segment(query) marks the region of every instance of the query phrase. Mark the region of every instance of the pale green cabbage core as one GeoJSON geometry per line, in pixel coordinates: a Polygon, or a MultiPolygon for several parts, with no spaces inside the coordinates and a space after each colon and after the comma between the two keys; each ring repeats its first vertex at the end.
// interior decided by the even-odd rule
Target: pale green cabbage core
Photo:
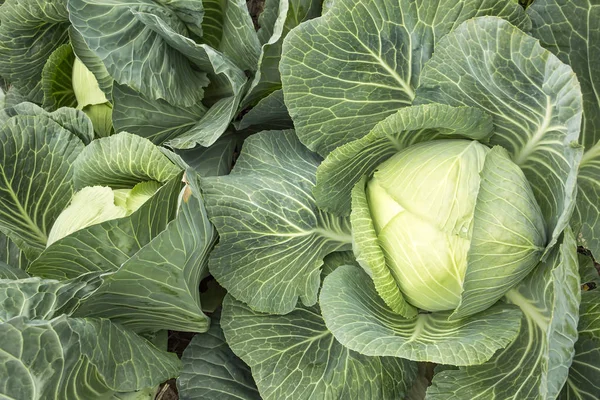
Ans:
{"type": "Polygon", "coordinates": [[[99,186],[92,186],[83,188],[74,195],[69,206],[63,210],[54,223],[48,236],[47,247],[62,238],[86,227],[107,221],[128,216],[138,209],[160,188],[160,183],[151,181],[138,183],[133,189],[118,189],[114,190],[109,187],[99,186]]]}
{"type": "Polygon", "coordinates": [[[424,310],[433,311],[451,310],[457,307],[460,301],[467,264],[467,257],[470,246],[475,208],[480,181],[480,174],[489,148],[475,141],[459,140],[444,140],[420,144],[407,148],[380,165],[367,186],[367,196],[375,229],[388,266],[405,297],[413,305],[424,310]]]}

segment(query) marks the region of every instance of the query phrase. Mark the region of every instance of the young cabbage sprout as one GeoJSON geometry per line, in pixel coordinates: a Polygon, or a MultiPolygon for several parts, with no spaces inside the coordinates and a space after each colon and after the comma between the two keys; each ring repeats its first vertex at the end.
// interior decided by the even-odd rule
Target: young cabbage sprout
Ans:
{"type": "Polygon", "coordinates": [[[54,223],[48,237],[47,246],[72,233],[81,229],[110,220],[125,217],[133,213],[145,203],[160,187],[159,182],[150,181],[139,183],[131,189],[113,189],[103,186],[93,186],[85,187],[74,195],[69,206],[63,210],[54,223]]]}
{"type": "MultiPolygon", "coordinates": [[[[499,165],[485,160],[493,151],[477,141],[459,140],[439,140],[410,146],[379,165],[366,186],[366,193],[374,228],[388,267],[407,301],[422,310],[433,311],[452,310],[459,306],[466,272],[470,261],[476,261],[484,248],[487,253],[507,244],[514,252],[499,251],[495,257],[495,269],[510,264],[519,269],[529,270],[537,263],[546,243],[543,216],[527,181],[518,166],[500,152],[494,151],[494,157],[502,157],[502,161],[508,168],[498,169],[499,165]],[[473,228],[486,209],[485,204],[478,205],[480,190],[489,190],[481,186],[483,168],[497,168],[496,174],[485,174],[496,195],[502,197],[503,205],[508,208],[527,204],[530,208],[520,210],[521,220],[507,226],[498,220],[492,231],[473,228]]],[[[495,275],[495,271],[489,271],[490,278],[495,275]]]]}

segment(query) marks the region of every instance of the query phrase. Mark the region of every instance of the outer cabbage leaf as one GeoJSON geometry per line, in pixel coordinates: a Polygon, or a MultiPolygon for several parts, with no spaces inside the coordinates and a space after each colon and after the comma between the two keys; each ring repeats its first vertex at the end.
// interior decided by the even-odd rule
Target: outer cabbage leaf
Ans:
{"type": "Polygon", "coordinates": [[[23,270],[12,266],[0,260],[0,279],[8,279],[12,280],[21,279],[25,279],[30,276],[23,270]]]}
{"type": "MultiPolygon", "coordinates": [[[[206,45],[200,45],[174,32],[172,28],[155,15],[143,12],[136,12],[136,18],[143,22],[161,36],[170,47],[185,53],[187,58],[200,70],[208,72],[212,84],[207,88],[203,102],[212,105],[190,130],[175,137],[173,133],[181,132],[178,126],[168,126],[162,121],[158,127],[151,128],[149,132],[154,134],[161,130],[163,135],[169,136],[169,146],[179,148],[191,148],[197,144],[208,146],[218,139],[226,129],[237,112],[238,107],[247,79],[243,71],[232,62],[228,57],[206,45]]],[[[138,111],[125,121],[131,126],[140,125],[131,133],[138,133],[145,137],[144,128],[149,125],[143,120],[143,115],[153,112],[169,113],[171,109],[164,103],[155,104],[147,110],[148,105],[133,101],[131,97],[124,97],[114,100],[117,104],[121,101],[121,107],[125,107],[121,114],[128,113],[127,106],[138,111]],[[131,121],[135,117],[139,122],[131,121]]],[[[197,102],[185,105],[170,102],[175,105],[187,107],[186,113],[197,114],[201,112],[197,102]]],[[[152,99],[142,91],[142,95],[152,99]]]]}
{"type": "Polygon", "coordinates": [[[600,367],[600,291],[596,289],[588,292],[583,292],[581,297],[580,316],[578,328],[579,334],[578,340],[575,344],[575,356],[569,372],[568,380],[563,388],[559,399],[567,399],[594,400],[600,397],[600,384],[597,378],[600,367]]]}
{"type": "Polygon", "coordinates": [[[78,104],[73,90],[71,73],[75,60],[75,56],[72,48],[70,44],[64,44],[55,50],[48,59],[44,66],[42,73],[42,87],[44,96],[42,106],[47,109],[52,110],[62,107],[68,107],[75,108],[78,104]]]}
{"type": "Polygon", "coordinates": [[[74,180],[76,189],[80,189],[87,186],[109,186],[114,189],[125,188],[130,189],[138,183],[146,181],[166,182],[180,173],[180,168],[173,164],[161,151],[148,140],[126,132],[121,133],[94,141],[82,151],[75,164],[74,180]]]}
{"type": "Polygon", "coordinates": [[[259,37],[263,36],[263,43],[258,64],[258,68],[242,103],[242,107],[254,105],[260,100],[265,98],[276,90],[281,90],[281,78],[279,70],[279,66],[282,52],[283,40],[290,31],[304,21],[320,16],[322,0],[275,0],[265,3],[265,9],[261,14],[259,37]],[[263,26],[270,28],[263,30],[263,26]],[[265,10],[270,13],[265,14],[265,10]],[[264,36],[269,35],[268,39],[264,36]]]}
{"type": "Polygon", "coordinates": [[[72,173],[74,161],[83,148],[82,142],[74,135],[46,116],[24,116],[18,115],[8,120],[0,129],[0,195],[0,230],[8,236],[23,250],[29,259],[34,259],[45,247],[47,236],[53,222],[70,200],[73,193],[72,173]]]}
{"type": "Polygon", "coordinates": [[[483,365],[444,370],[434,376],[433,383],[427,393],[427,399],[436,400],[455,400],[469,398],[479,398],[504,400],[541,399],[555,399],[567,378],[568,370],[574,355],[574,345],[577,338],[577,325],[580,296],[576,246],[574,236],[568,227],[564,232],[561,244],[553,248],[545,262],[541,263],[519,286],[508,293],[507,298],[522,309],[523,315],[520,332],[516,339],[505,349],[497,352],[492,359],[483,365]]]}
{"type": "Polygon", "coordinates": [[[369,356],[390,356],[419,361],[429,361],[443,364],[462,365],[480,364],[492,357],[495,351],[508,345],[516,336],[519,330],[521,314],[516,307],[500,303],[474,316],[457,321],[449,321],[450,312],[423,313],[409,319],[405,318],[389,309],[379,296],[368,276],[356,267],[344,266],[337,269],[325,279],[320,298],[320,304],[327,327],[332,331],[338,341],[350,349],[369,356]]]}
{"type": "Polygon", "coordinates": [[[216,398],[220,400],[261,400],[249,367],[233,353],[226,342],[220,323],[220,314],[212,315],[210,328],[206,333],[195,335],[185,350],[182,357],[183,367],[181,374],[177,380],[178,393],[183,398],[193,400],[212,400],[216,398]]]}
{"type": "Polygon", "coordinates": [[[220,51],[232,60],[243,70],[255,70],[260,52],[260,43],[245,0],[202,0],[206,14],[202,24],[204,34],[202,38],[203,42],[220,51]]]}
{"type": "Polygon", "coordinates": [[[417,103],[439,102],[456,106],[467,105],[481,108],[493,116],[495,132],[490,140],[490,144],[499,144],[508,150],[514,162],[521,167],[532,187],[545,219],[549,248],[554,244],[569,221],[575,202],[577,168],[581,158],[581,148],[576,144],[579,134],[582,110],[581,93],[577,79],[571,68],[539,45],[538,41],[504,20],[494,17],[481,17],[467,21],[441,39],[435,53],[423,70],[417,94],[417,103]]]}
{"type": "Polygon", "coordinates": [[[293,129],[293,123],[284,102],[283,91],[279,88],[260,100],[244,115],[237,126],[237,130],[246,130],[253,132],[264,130],[278,130],[293,129]]]}
{"type": "Polygon", "coordinates": [[[26,277],[15,280],[8,280],[0,279],[0,322],[6,322],[15,317],[25,317],[31,320],[49,320],[64,314],[70,315],[78,308],[82,301],[94,292],[102,282],[102,278],[99,273],[88,273],[67,281],[60,281],[26,277]]]}
{"type": "Polygon", "coordinates": [[[104,277],[104,284],[82,304],[74,316],[87,316],[104,317],[137,331],[148,331],[165,329],[181,331],[202,332],[208,330],[210,320],[202,311],[198,289],[202,277],[207,275],[208,254],[216,241],[216,234],[206,215],[201,199],[192,194],[188,185],[183,193],[181,207],[176,218],[161,232],[129,259],[113,274],[104,277]]]}
{"type": "Polygon", "coordinates": [[[176,150],[177,154],[187,166],[200,175],[204,177],[226,175],[230,172],[233,165],[234,153],[238,144],[239,138],[234,135],[225,135],[218,140],[214,144],[209,147],[198,146],[193,149],[186,149],[176,150]]]}
{"type": "Polygon", "coordinates": [[[44,96],[42,88],[42,72],[46,62],[56,48],[68,41],[69,15],[67,11],[67,0],[6,0],[0,7],[0,75],[9,81],[27,100],[42,104],[44,96]]]}
{"type": "Polygon", "coordinates": [[[185,39],[201,31],[200,23],[203,15],[202,1],[188,1],[156,2],[149,0],[135,0],[120,2],[111,0],[103,2],[87,0],[73,0],[68,3],[70,20],[74,27],[81,34],[87,45],[103,62],[108,72],[118,83],[127,85],[139,91],[151,99],[164,99],[173,105],[190,106],[201,100],[204,94],[203,88],[209,83],[205,72],[196,70],[194,62],[178,49],[174,47],[141,16],[150,13],[170,28],[171,34],[185,39]],[[115,35],[124,40],[114,40],[115,35]]]}
{"type": "Polygon", "coordinates": [[[307,307],[299,306],[287,315],[273,315],[257,313],[247,306],[228,295],[225,299],[221,323],[228,342],[234,352],[250,366],[261,396],[266,400],[279,399],[286,397],[309,400],[314,398],[383,399],[402,398],[411,385],[416,373],[416,365],[410,361],[389,357],[367,357],[348,349],[339,343],[328,330],[320,314],[318,306],[307,307]]]}
{"type": "Polygon", "coordinates": [[[323,16],[303,24],[293,30],[284,40],[281,70],[285,99],[300,139],[310,149],[324,156],[340,145],[364,136],[380,121],[400,108],[412,104],[423,66],[431,56],[437,41],[464,21],[482,15],[498,15],[526,29],[530,24],[523,10],[516,2],[488,0],[471,0],[458,2],[453,0],[399,1],[371,0],[366,1],[340,0],[335,2],[323,16]]]}
{"type": "Polygon", "coordinates": [[[12,117],[19,115],[24,116],[40,116],[40,119],[48,118],[55,122],[62,127],[76,136],[87,146],[92,141],[94,137],[93,125],[87,116],[81,111],[67,107],[62,107],[52,112],[47,111],[33,103],[27,102],[21,102],[6,108],[0,111],[0,119],[3,123],[12,117]]]}
{"type": "Polygon", "coordinates": [[[301,145],[293,131],[272,131],[253,135],[245,141],[241,155],[229,176],[202,179],[202,187],[209,216],[220,235],[220,241],[211,254],[209,265],[210,272],[225,289],[236,298],[246,302],[255,310],[284,314],[294,309],[299,297],[306,306],[315,304],[320,283],[319,272],[323,257],[329,253],[350,248],[351,240],[348,219],[335,217],[318,209],[311,192],[314,186],[316,168],[321,159],[301,145]]]}
{"type": "Polygon", "coordinates": [[[540,39],[542,45],[555,54],[560,59],[572,67],[580,82],[583,96],[583,117],[579,142],[585,146],[586,153],[583,158],[578,178],[578,191],[576,211],[573,216],[572,222],[579,244],[591,250],[596,258],[600,260],[600,214],[596,205],[600,190],[600,100],[598,94],[600,90],[600,74],[595,66],[600,62],[600,49],[597,44],[600,40],[600,27],[595,23],[600,17],[600,4],[594,0],[578,0],[574,1],[554,0],[536,0],[528,10],[533,23],[533,35],[540,39]]]}
{"type": "Polygon", "coordinates": [[[562,61],[570,65],[576,74],[582,89],[583,99],[583,119],[581,127],[580,143],[584,145],[587,151],[600,141],[600,100],[598,96],[600,89],[600,76],[596,66],[600,59],[600,49],[597,44],[600,40],[600,27],[596,22],[600,17],[600,4],[595,0],[536,0],[527,10],[533,24],[532,35],[539,39],[542,46],[554,53],[562,61]]]}
{"type": "Polygon", "coordinates": [[[29,262],[26,257],[22,250],[6,235],[0,231],[0,261],[14,268],[24,270],[28,267],[29,262]]]}
{"type": "Polygon", "coordinates": [[[0,324],[0,396],[21,400],[54,399],[105,399],[117,392],[129,392],[155,386],[179,374],[180,362],[176,356],[159,350],[144,339],[118,325],[103,319],[83,319],[69,318],[64,315],[49,321],[29,321],[23,317],[17,317],[0,324]]]}

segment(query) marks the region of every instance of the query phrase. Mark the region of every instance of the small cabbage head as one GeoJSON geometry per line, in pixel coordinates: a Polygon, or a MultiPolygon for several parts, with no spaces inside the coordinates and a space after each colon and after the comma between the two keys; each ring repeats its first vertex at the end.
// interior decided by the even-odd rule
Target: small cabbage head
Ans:
{"type": "Polygon", "coordinates": [[[113,130],[112,117],[112,106],[99,86],[98,82],[92,72],[76,57],[72,72],[72,86],[78,103],[77,108],[83,111],[89,117],[92,122],[96,136],[101,137],[110,136],[113,130]]]}
{"type": "Polygon", "coordinates": [[[420,309],[430,311],[453,310],[460,304],[466,273],[469,268],[491,268],[488,277],[509,280],[526,273],[538,263],[546,241],[543,216],[530,187],[520,168],[510,160],[506,151],[498,147],[491,149],[475,141],[461,140],[438,140],[414,145],[399,152],[379,166],[366,186],[366,194],[374,228],[388,268],[407,301],[420,309]]]}
{"type": "Polygon", "coordinates": [[[140,183],[131,189],[114,189],[102,186],[93,186],[85,187],[74,195],[69,206],[63,210],[54,223],[48,236],[47,245],[48,246],[60,239],[86,227],[107,221],[128,216],[138,209],[160,188],[160,183],[150,181],[140,183]]]}

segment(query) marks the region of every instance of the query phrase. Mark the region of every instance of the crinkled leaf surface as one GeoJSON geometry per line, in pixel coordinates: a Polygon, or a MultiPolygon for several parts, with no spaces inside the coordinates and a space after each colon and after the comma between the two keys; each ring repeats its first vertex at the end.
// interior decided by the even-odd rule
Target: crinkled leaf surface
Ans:
{"type": "Polygon", "coordinates": [[[42,73],[42,87],[44,96],[43,103],[44,108],[52,110],[62,107],[70,107],[75,108],[77,105],[77,100],[74,93],[72,83],[72,71],[75,58],[71,44],[64,44],[55,50],[48,59],[44,66],[42,73]]]}
{"type": "Polygon", "coordinates": [[[30,276],[23,270],[12,266],[0,260],[0,279],[8,279],[12,280],[21,279],[25,279],[30,276]]]}
{"type": "Polygon", "coordinates": [[[600,38],[600,27],[596,22],[600,17],[600,3],[590,0],[565,1],[561,0],[536,0],[528,10],[533,23],[533,35],[540,39],[542,45],[555,54],[560,59],[572,67],[580,83],[583,96],[583,117],[579,142],[584,145],[586,153],[583,158],[578,178],[578,190],[576,211],[573,216],[572,222],[579,244],[591,250],[596,258],[600,259],[600,214],[597,206],[600,193],[600,99],[600,72],[596,66],[600,61],[600,49],[598,45],[600,38]]]}
{"type": "MultiPolygon", "coordinates": [[[[145,136],[149,134],[156,134],[156,130],[170,138],[167,145],[178,148],[191,148],[198,144],[205,146],[209,146],[220,137],[229,125],[237,111],[247,79],[243,71],[224,54],[204,44],[200,45],[174,32],[172,28],[157,16],[146,12],[136,12],[136,18],[142,21],[160,35],[169,46],[182,52],[199,69],[208,73],[211,84],[206,91],[204,101],[211,104],[209,109],[197,119],[197,123],[185,133],[179,125],[167,125],[169,120],[160,123],[157,127],[153,127],[149,133],[143,133],[148,124],[143,118],[153,112],[157,112],[169,114],[173,110],[164,103],[154,105],[135,101],[135,97],[121,97],[114,100],[122,106],[121,114],[128,113],[127,109],[132,108],[135,113],[126,119],[126,123],[134,128],[133,132],[145,136]]],[[[200,107],[197,102],[185,105],[169,102],[179,107],[186,107],[185,113],[196,115],[200,114],[200,107]]],[[[149,99],[154,99],[142,91],[140,92],[149,99]]]]}
{"type": "Polygon", "coordinates": [[[31,320],[49,320],[64,314],[71,315],[76,308],[80,305],[82,300],[86,298],[96,290],[102,282],[102,278],[99,273],[89,273],[67,281],[60,281],[26,277],[16,280],[0,279],[0,322],[6,322],[15,317],[25,317],[31,320]]]}
{"type": "Polygon", "coordinates": [[[449,312],[423,313],[409,319],[405,318],[389,309],[377,293],[373,284],[365,272],[355,267],[343,266],[337,269],[325,279],[320,298],[320,303],[326,324],[338,341],[350,349],[369,356],[390,356],[419,361],[429,361],[443,364],[462,365],[480,364],[488,360],[496,351],[508,345],[516,336],[519,330],[521,314],[516,307],[499,303],[495,306],[472,317],[456,321],[448,321],[449,312]]]}
{"type": "Polygon", "coordinates": [[[576,77],[571,68],[539,45],[538,41],[504,20],[494,17],[479,17],[463,23],[451,33],[441,39],[434,55],[429,61],[422,72],[416,101],[420,103],[439,102],[456,106],[465,105],[481,108],[493,116],[495,131],[489,143],[502,145],[510,152],[514,162],[520,166],[530,183],[545,218],[549,247],[555,242],[568,222],[574,207],[577,169],[582,151],[576,144],[579,134],[582,109],[581,91],[576,77]]]}
{"type": "Polygon", "coordinates": [[[94,316],[108,318],[136,331],[148,331],[164,329],[183,331],[202,332],[208,329],[210,320],[202,311],[198,289],[201,278],[207,274],[208,254],[216,240],[216,234],[206,215],[201,199],[191,194],[191,189],[186,187],[177,217],[161,232],[110,276],[105,276],[103,285],[77,310],[76,316],[94,316]]]}
{"type": "Polygon", "coordinates": [[[108,221],[79,230],[57,241],[47,248],[30,266],[28,270],[32,275],[62,280],[76,277],[82,274],[95,271],[104,272],[116,271],[135,254],[166,228],[168,223],[175,218],[181,185],[181,174],[175,177],[162,187],[145,203],[135,212],[127,217],[108,221]]]}
{"type": "Polygon", "coordinates": [[[261,14],[259,36],[270,34],[268,38],[264,37],[257,70],[246,95],[242,103],[242,107],[256,104],[259,100],[263,99],[276,90],[280,90],[282,85],[279,67],[282,52],[283,40],[290,31],[304,21],[320,16],[322,0],[275,0],[265,2],[265,9],[261,14]],[[265,24],[269,29],[262,29],[265,24]],[[265,21],[270,19],[273,21],[265,21]]]}
{"type": "Polygon", "coordinates": [[[193,62],[179,49],[173,47],[171,43],[144,20],[140,18],[140,14],[152,13],[172,30],[172,34],[185,39],[198,30],[203,14],[202,2],[192,1],[157,2],[149,0],[134,0],[126,2],[109,1],[101,2],[89,0],[73,0],[68,3],[70,20],[76,30],[81,34],[87,45],[103,62],[108,72],[118,83],[127,85],[139,91],[151,99],[164,99],[172,104],[183,106],[191,106],[202,99],[204,92],[202,88],[209,84],[205,73],[196,69],[193,62]],[[119,36],[123,40],[114,40],[115,35],[119,36]]]}
{"type": "Polygon", "coordinates": [[[84,112],[68,107],[62,107],[52,112],[48,112],[34,103],[26,102],[21,102],[6,108],[0,111],[0,119],[4,122],[10,118],[18,115],[25,116],[39,116],[48,118],[55,122],[63,128],[76,136],[87,146],[94,138],[94,132],[92,123],[84,112]]]}
{"type": "Polygon", "coordinates": [[[225,299],[221,323],[228,342],[234,352],[252,368],[253,375],[262,398],[268,400],[289,397],[301,400],[321,398],[376,399],[401,399],[411,385],[416,373],[416,365],[410,361],[391,357],[367,357],[348,349],[340,344],[328,330],[320,314],[318,306],[307,307],[299,306],[286,315],[274,315],[257,313],[229,295],[225,299]]]}
{"type": "Polygon", "coordinates": [[[231,295],[249,304],[256,310],[284,314],[294,309],[299,297],[305,305],[315,305],[320,284],[320,268],[324,256],[335,251],[349,249],[351,241],[348,219],[335,217],[319,210],[312,195],[315,179],[315,174],[320,158],[302,145],[292,131],[270,131],[253,135],[245,141],[241,154],[231,174],[227,176],[202,179],[202,188],[209,216],[220,235],[220,241],[211,254],[209,265],[210,272],[231,295]]]}
{"type": "Polygon", "coordinates": [[[209,147],[198,146],[192,149],[186,149],[176,150],[177,155],[192,169],[202,177],[225,175],[229,173],[233,165],[234,152],[236,149],[239,139],[234,135],[225,135],[209,147]]]}
{"type": "Polygon", "coordinates": [[[427,393],[427,399],[436,400],[458,400],[474,398],[505,400],[538,399],[553,399],[557,397],[567,377],[568,369],[574,354],[574,345],[577,338],[577,324],[580,295],[577,259],[575,240],[571,231],[567,227],[561,244],[554,247],[546,261],[541,263],[518,287],[510,291],[507,297],[512,302],[520,307],[523,313],[520,332],[516,339],[506,348],[497,352],[492,359],[483,365],[444,370],[434,377],[433,382],[427,393]]]}
{"type": "Polygon", "coordinates": [[[319,208],[341,215],[350,215],[351,190],[363,175],[370,176],[378,165],[399,151],[414,144],[437,139],[465,138],[483,141],[490,135],[493,127],[491,117],[481,110],[473,107],[455,107],[439,104],[431,104],[404,108],[380,122],[364,137],[339,147],[329,154],[317,170],[317,182],[314,192],[319,208]]]}
{"type": "Polygon", "coordinates": [[[55,219],[70,200],[73,192],[72,174],[74,161],[83,148],[82,142],[74,135],[46,116],[24,116],[18,115],[8,120],[0,129],[0,195],[0,230],[9,236],[25,253],[28,259],[34,259],[45,247],[48,233],[55,219]]]}
{"type": "Polygon", "coordinates": [[[96,140],[86,147],[76,161],[74,177],[75,187],[80,189],[86,186],[109,186],[114,189],[125,188],[131,188],[140,182],[149,181],[165,182],[171,179],[179,173],[180,169],[175,165],[161,152],[159,148],[146,139],[126,132],[122,132],[118,134],[96,140]]]}
{"type": "Polygon", "coordinates": [[[226,342],[220,323],[220,315],[212,315],[210,328],[206,333],[195,335],[185,350],[182,358],[183,366],[181,374],[177,380],[178,392],[181,398],[192,400],[212,400],[217,398],[221,400],[261,400],[249,367],[233,353],[226,342]]]}
{"type": "Polygon", "coordinates": [[[0,231],[0,261],[14,268],[24,270],[28,267],[29,262],[26,257],[22,250],[6,235],[0,231]]]}
{"type": "Polygon", "coordinates": [[[600,384],[597,379],[600,366],[600,291],[596,289],[588,292],[583,292],[581,297],[580,316],[578,328],[579,334],[578,340],[575,344],[575,356],[569,372],[568,379],[560,395],[559,399],[567,399],[594,400],[600,397],[600,384]]]}
{"type": "Polygon", "coordinates": [[[442,0],[408,1],[371,0],[365,1],[341,0],[334,2],[327,13],[296,28],[286,37],[283,47],[283,55],[280,67],[286,103],[301,141],[312,150],[324,156],[340,145],[364,136],[380,121],[397,110],[412,103],[424,64],[431,56],[437,41],[464,21],[480,15],[498,15],[526,29],[530,24],[523,10],[515,1],[471,0],[466,1],[442,0]]]}
{"type": "Polygon", "coordinates": [[[42,103],[44,96],[42,88],[42,71],[46,62],[56,48],[68,41],[69,17],[66,0],[6,0],[0,7],[0,75],[9,81],[30,101],[42,103]]]}
{"type": "Polygon", "coordinates": [[[17,317],[0,324],[0,396],[20,400],[65,399],[105,399],[115,392],[129,392],[156,385],[178,375],[181,364],[176,356],[159,350],[144,339],[118,325],[104,319],[87,319],[68,318],[64,315],[49,321],[30,321],[23,317],[17,317]]]}

